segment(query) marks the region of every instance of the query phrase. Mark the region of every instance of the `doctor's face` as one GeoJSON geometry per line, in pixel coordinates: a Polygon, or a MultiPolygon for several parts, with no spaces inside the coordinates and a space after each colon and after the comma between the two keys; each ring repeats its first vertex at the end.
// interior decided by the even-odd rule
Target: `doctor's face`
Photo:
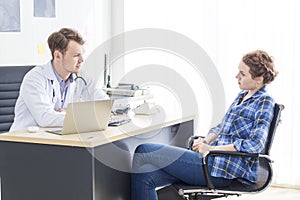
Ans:
{"type": "Polygon", "coordinates": [[[62,58],[61,62],[63,70],[69,73],[78,73],[80,70],[81,64],[83,61],[83,46],[76,42],[72,40],[71,40],[68,45],[67,50],[63,56],[62,54],[62,58]]]}

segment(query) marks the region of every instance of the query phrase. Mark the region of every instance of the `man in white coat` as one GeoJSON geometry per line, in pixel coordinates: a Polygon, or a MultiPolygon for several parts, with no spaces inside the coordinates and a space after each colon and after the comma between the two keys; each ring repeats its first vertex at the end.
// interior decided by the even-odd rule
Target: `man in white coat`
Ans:
{"type": "Polygon", "coordinates": [[[25,75],[20,88],[20,93],[15,106],[15,118],[10,130],[11,131],[22,129],[32,126],[48,127],[57,126],[62,126],[64,121],[65,113],[68,103],[80,100],[108,99],[108,97],[103,90],[97,88],[93,82],[86,76],[81,74],[81,65],[83,61],[83,49],[84,41],[80,34],[75,30],[67,28],[62,28],[62,29],[51,34],[48,39],[48,43],[52,56],[52,60],[47,63],[47,64],[35,67],[25,75]]]}

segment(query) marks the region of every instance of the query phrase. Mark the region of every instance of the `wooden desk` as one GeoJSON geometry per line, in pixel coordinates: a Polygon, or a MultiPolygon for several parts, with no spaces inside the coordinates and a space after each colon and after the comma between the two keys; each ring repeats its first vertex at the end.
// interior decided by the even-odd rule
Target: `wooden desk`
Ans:
{"type": "Polygon", "coordinates": [[[164,143],[184,147],[187,138],[193,134],[193,117],[180,117],[176,116],[167,117],[158,115],[153,117],[142,116],[134,117],[131,123],[118,127],[110,127],[105,131],[61,136],[45,132],[45,129],[41,129],[38,133],[29,133],[25,131],[19,131],[8,133],[0,134],[0,164],[1,186],[1,200],[130,200],[130,172],[133,152],[137,145],[142,143],[149,142],[164,143]]]}

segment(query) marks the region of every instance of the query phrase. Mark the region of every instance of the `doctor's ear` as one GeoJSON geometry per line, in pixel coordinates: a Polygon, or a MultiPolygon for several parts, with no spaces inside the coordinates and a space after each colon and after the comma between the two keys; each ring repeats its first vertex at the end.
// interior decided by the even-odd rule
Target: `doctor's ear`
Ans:
{"type": "Polygon", "coordinates": [[[53,58],[57,60],[61,60],[63,55],[62,54],[60,51],[56,50],[55,50],[53,54],[53,58]]]}

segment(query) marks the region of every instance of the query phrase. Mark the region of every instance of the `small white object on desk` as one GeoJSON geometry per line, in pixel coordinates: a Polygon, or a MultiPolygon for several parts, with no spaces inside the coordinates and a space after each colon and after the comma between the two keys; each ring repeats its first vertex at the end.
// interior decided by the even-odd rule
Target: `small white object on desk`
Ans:
{"type": "Polygon", "coordinates": [[[27,128],[27,131],[30,133],[35,133],[39,131],[39,127],[37,126],[31,126],[27,128]]]}
{"type": "Polygon", "coordinates": [[[159,107],[154,104],[155,103],[144,102],[144,103],[140,105],[133,109],[133,112],[137,115],[147,115],[156,114],[154,113],[159,112],[159,107]]]}

